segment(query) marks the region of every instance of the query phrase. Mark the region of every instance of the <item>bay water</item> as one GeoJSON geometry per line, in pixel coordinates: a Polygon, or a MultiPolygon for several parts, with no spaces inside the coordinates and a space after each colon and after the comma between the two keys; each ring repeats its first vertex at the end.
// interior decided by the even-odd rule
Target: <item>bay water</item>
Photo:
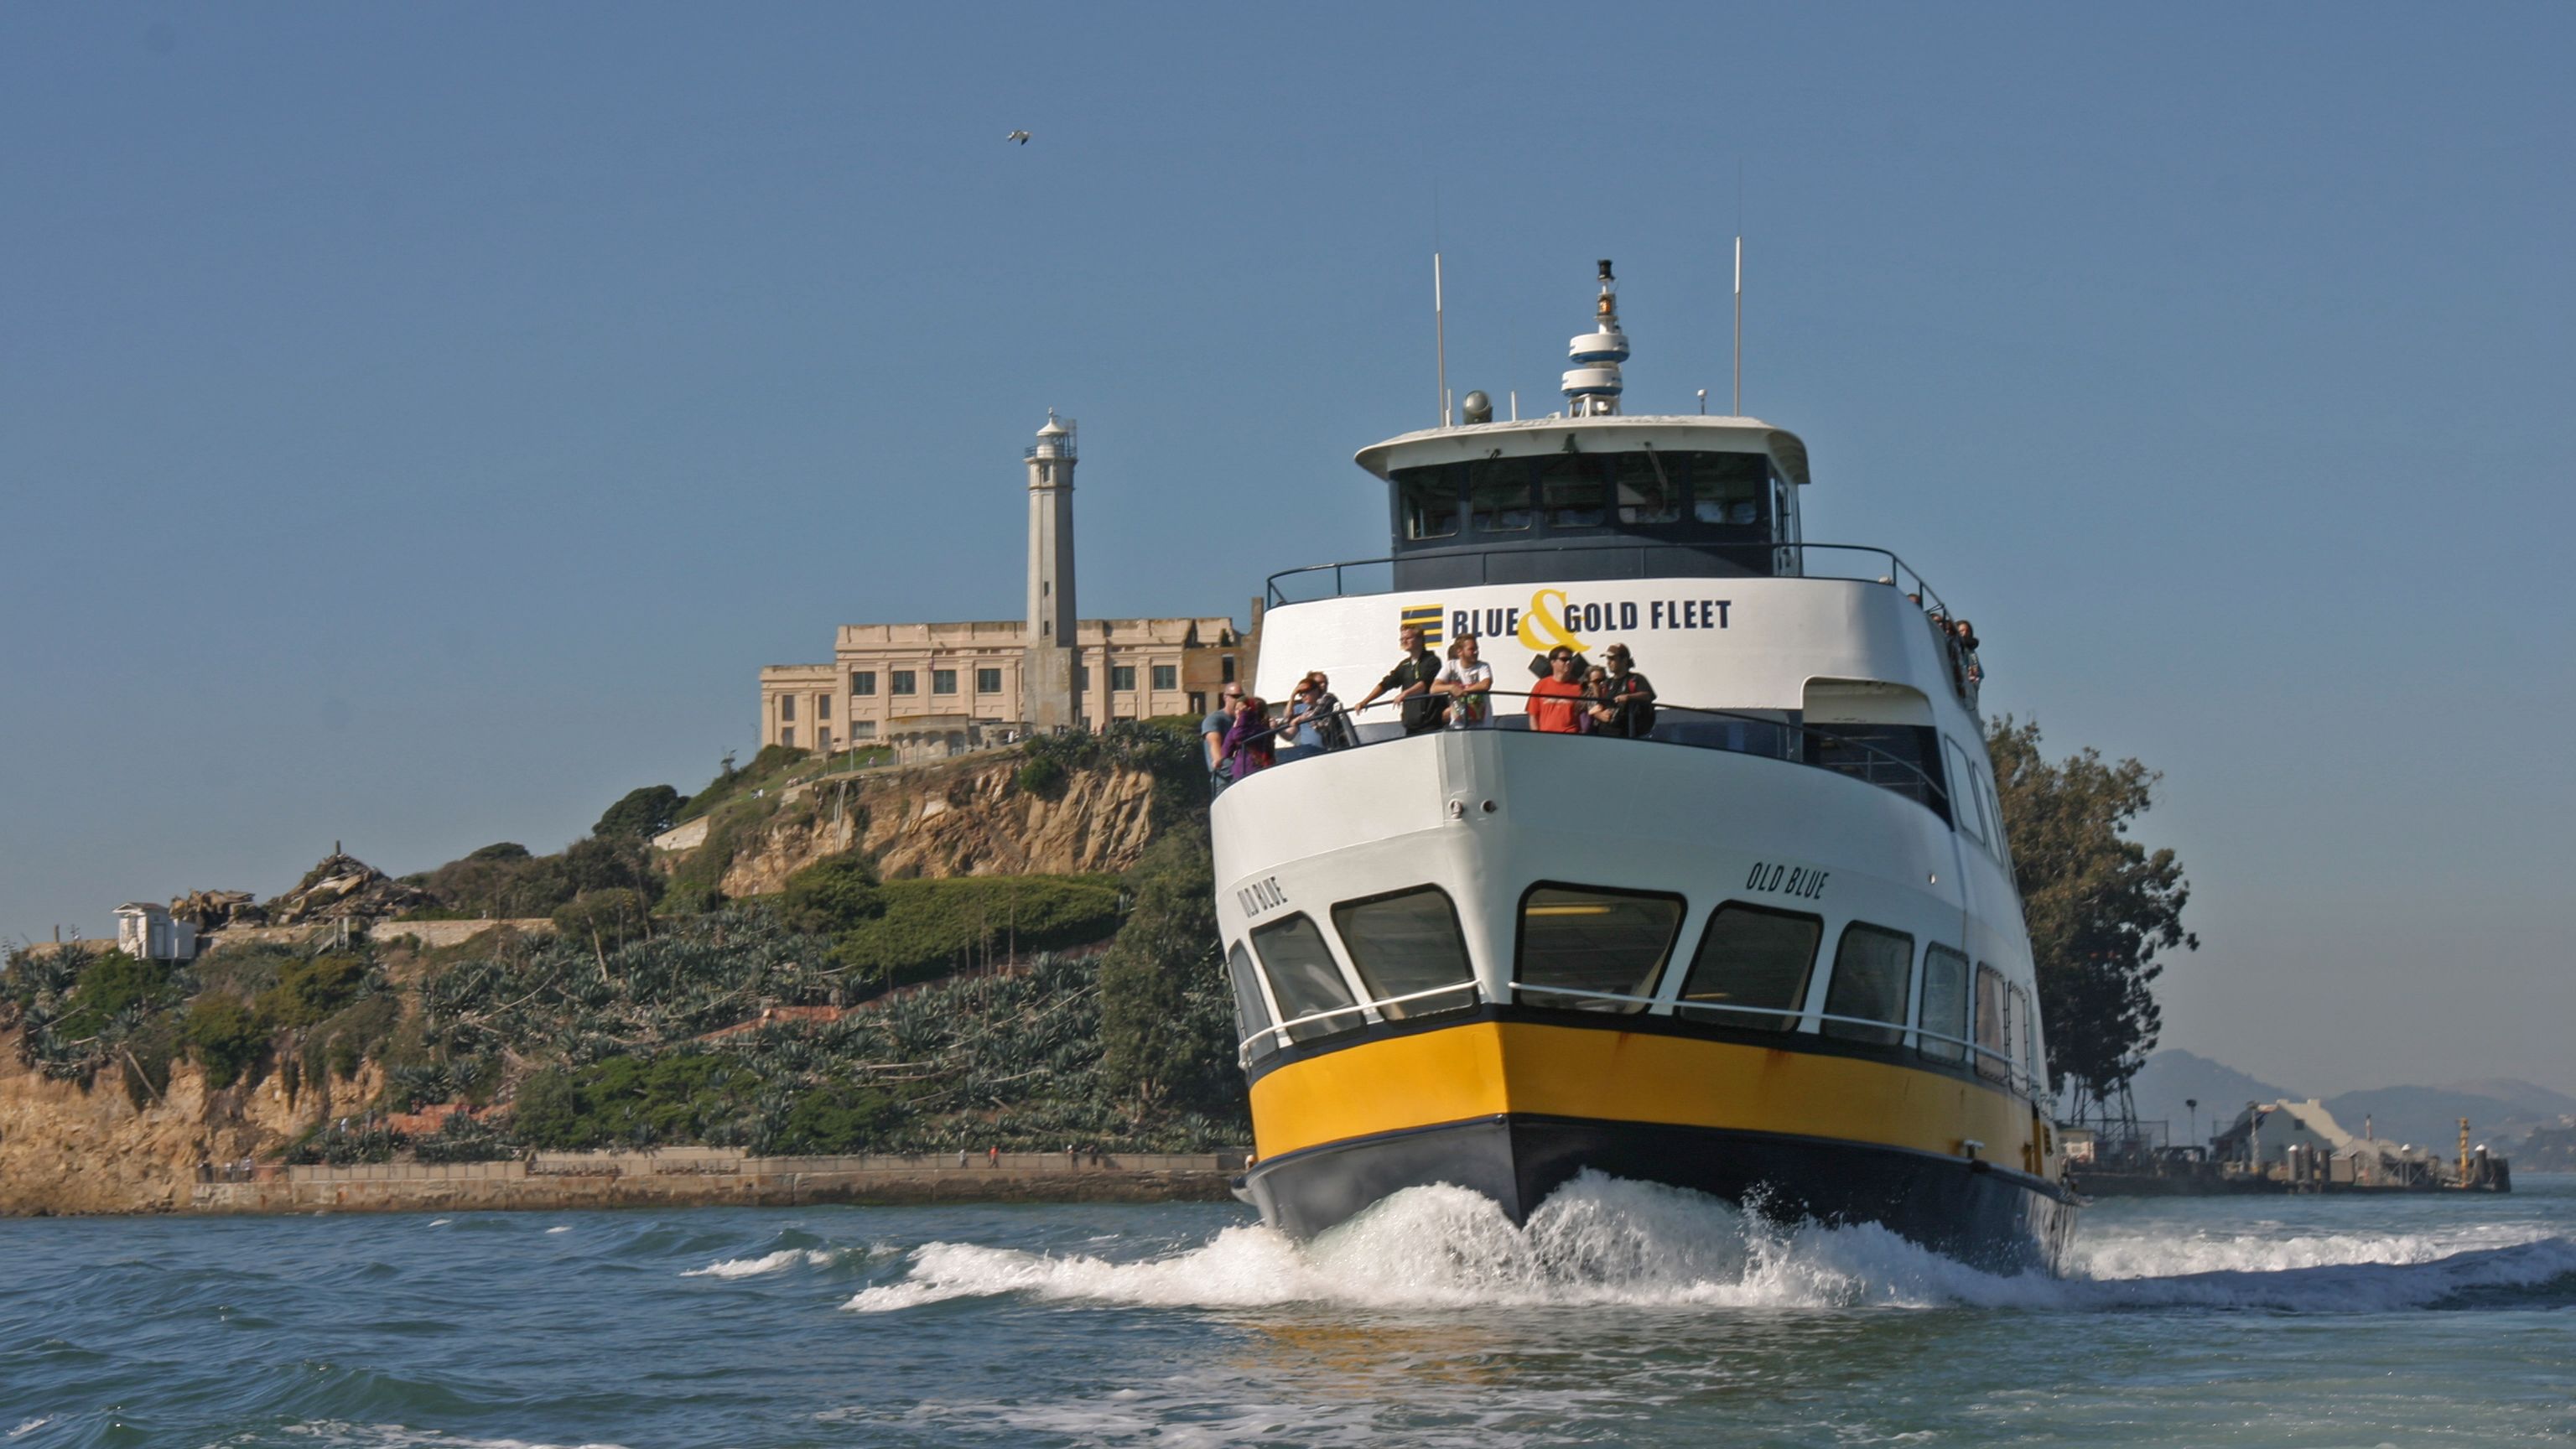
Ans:
{"type": "Polygon", "coordinates": [[[1869,1228],[1772,1227],[1707,1199],[1612,1179],[1580,1179],[1517,1230],[1481,1199],[1450,1189],[1416,1190],[1311,1245],[1283,1240],[1231,1205],[738,1209],[0,1221],[0,1449],[76,1446],[618,1446],[1419,1444],[2144,1445],[2483,1445],[2576,1442],[2576,1177],[2526,1177],[2515,1195],[2105,1200],[2085,1215],[2073,1275],[2060,1280],[1980,1274],[1869,1228]]]}

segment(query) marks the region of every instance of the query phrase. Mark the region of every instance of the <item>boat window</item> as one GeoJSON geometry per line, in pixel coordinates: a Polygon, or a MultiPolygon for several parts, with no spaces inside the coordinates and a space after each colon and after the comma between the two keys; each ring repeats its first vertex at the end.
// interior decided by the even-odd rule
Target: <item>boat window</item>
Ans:
{"type": "Polygon", "coordinates": [[[1460,471],[1447,465],[1400,470],[1396,475],[1399,484],[1404,536],[1411,541],[1455,536],[1460,531],[1460,471]]]}
{"type": "Polygon", "coordinates": [[[1684,1017],[1752,1030],[1786,1032],[1796,1027],[1822,934],[1821,918],[1729,901],[1712,915],[1683,986],[1678,1009],[1684,1017]]]}
{"type": "Polygon", "coordinates": [[[1460,989],[1379,1008],[1388,1020],[1474,1006],[1471,965],[1456,912],[1449,896],[1436,886],[1428,886],[1334,906],[1332,916],[1348,954],[1373,999],[1381,1000],[1427,991],[1453,981],[1460,989]]]}
{"type": "Polygon", "coordinates": [[[2035,1082],[2037,1077],[2033,1039],[2033,1017],[2030,997],[2024,988],[2016,984],[2010,988],[2011,1029],[2009,1050],[2015,1055],[2018,1069],[2026,1082],[2035,1082]]]}
{"type": "Polygon", "coordinates": [[[1927,725],[1880,723],[1811,723],[1802,739],[1808,763],[1885,788],[1923,804],[1949,820],[1948,800],[1940,785],[1941,765],[1937,729],[1927,725]]]}
{"type": "Polygon", "coordinates": [[[1238,1043],[1252,1037],[1247,1049],[1250,1057],[1257,1059],[1277,1051],[1276,1037],[1269,1030],[1273,1023],[1261,994],[1251,957],[1244,945],[1239,942],[1232,946],[1227,957],[1228,975],[1233,997],[1238,1043]]]}
{"type": "Polygon", "coordinates": [[[1550,529],[1598,527],[1606,521],[1606,459],[1576,454],[1553,454],[1539,460],[1538,477],[1543,509],[1550,529]]]}
{"type": "Polygon", "coordinates": [[[2042,1090],[2046,1079],[2045,1065],[2041,1058],[2037,1043],[2037,1017],[2029,997],[2016,987],[2018,1013],[2021,1029],[2019,1034],[2022,1060],[2034,1094],[2042,1090]]]}
{"type": "Polygon", "coordinates": [[[1667,461],[1643,452],[1617,455],[1611,460],[1615,466],[1615,488],[1619,522],[1626,525],[1676,523],[1682,515],[1683,456],[1667,461]]]}
{"type": "Polygon", "coordinates": [[[2004,976],[1982,961],[1977,965],[1975,983],[1975,1025],[1974,1040],[1978,1049],[1976,1065],[1980,1075],[1997,1080],[2007,1079],[2010,1074],[2008,1038],[2004,1017],[2007,997],[2004,976]]]}
{"type": "Polygon", "coordinates": [[[1646,1000],[1617,1001],[1545,991],[1546,987],[1641,998],[1652,995],[1684,914],[1684,901],[1678,896],[1576,886],[1538,885],[1524,895],[1516,974],[1525,1004],[1575,1010],[1628,1013],[1645,1010],[1646,1000]]]}
{"type": "Polygon", "coordinates": [[[1912,936],[1857,921],[1846,928],[1839,944],[1828,989],[1825,1015],[1892,1023],[1884,1028],[1827,1020],[1820,1027],[1826,1036],[1892,1045],[1901,1044],[1907,1015],[1913,948],[1912,936]]]}
{"type": "Polygon", "coordinates": [[[1501,459],[1473,470],[1468,491],[1469,508],[1474,529],[1479,532],[1525,531],[1532,527],[1534,490],[1525,459],[1501,459]]]}
{"type": "Polygon", "coordinates": [[[1989,837],[1983,815],[1982,799],[1973,787],[1974,773],[1964,749],[1955,739],[1945,740],[1950,768],[1949,776],[1955,806],[1954,823],[1961,832],[1983,844],[1989,837]]]}
{"type": "Polygon", "coordinates": [[[1751,525],[1763,522],[1764,501],[1768,495],[1768,469],[1763,455],[1739,453],[1700,453],[1692,456],[1693,518],[1702,524],[1751,525]]]}
{"type": "Polygon", "coordinates": [[[1348,1030],[1362,1024],[1362,1015],[1354,1010],[1299,1023],[1297,1019],[1356,1005],[1319,930],[1303,913],[1254,929],[1251,941],[1286,1021],[1285,1028],[1293,1040],[1304,1041],[1348,1030]]]}
{"type": "Polygon", "coordinates": [[[1937,1060],[1956,1062],[1963,1059],[1969,1027],[1969,963],[1963,953],[1936,943],[1926,948],[1920,1044],[1921,1055],[1937,1060]]]}

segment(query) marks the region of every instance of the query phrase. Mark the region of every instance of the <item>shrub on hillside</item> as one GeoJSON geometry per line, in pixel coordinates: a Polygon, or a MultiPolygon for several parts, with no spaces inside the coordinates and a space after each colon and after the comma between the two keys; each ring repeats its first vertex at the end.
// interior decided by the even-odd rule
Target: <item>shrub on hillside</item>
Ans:
{"type": "Polygon", "coordinates": [[[81,965],[65,1010],[52,1023],[56,1036],[74,1041],[97,1036],[122,1014],[138,1008],[147,1012],[169,1003],[175,997],[171,969],[166,963],[135,958],[120,950],[110,950],[81,965]]]}
{"type": "Polygon", "coordinates": [[[303,1028],[319,1023],[353,1001],[365,985],[368,965],[356,955],[333,953],[285,963],[278,969],[276,984],[259,994],[255,1001],[257,1015],[269,1028],[303,1028]]]}
{"type": "Polygon", "coordinates": [[[1125,878],[1134,906],[1101,964],[1103,1070],[1110,1089],[1149,1104],[1216,1109],[1239,1096],[1232,1015],[1212,900],[1213,886],[1208,839],[1201,830],[1172,830],[1154,843],[1125,878]]]}
{"type": "Polygon", "coordinates": [[[201,996],[190,1009],[181,1036],[206,1072],[209,1086],[219,1090],[231,1086],[260,1058],[268,1036],[249,1007],[229,995],[211,993],[201,996]]]}
{"type": "Polygon", "coordinates": [[[863,980],[888,985],[927,978],[1013,954],[1023,955],[1104,941],[1117,932],[1120,900],[1116,885],[1103,878],[1024,876],[890,881],[880,886],[886,906],[880,915],[840,934],[833,950],[834,961],[859,973],[863,980]]]}
{"type": "Polygon", "coordinates": [[[1053,798],[1059,794],[1068,776],[1065,767],[1052,755],[1035,755],[1027,760],[1016,773],[1016,784],[1021,791],[1044,798],[1053,798]]]}
{"type": "Polygon", "coordinates": [[[601,949],[611,949],[650,934],[650,903],[642,893],[631,889],[611,888],[588,891],[551,912],[551,920],[562,937],[578,942],[588,942],[601,949]]]}
{"type": "Polygon", "coordinates": [[[666,784],[639,788],[622,797],[606,811],[593,827],[593,836],[634,839],[648,839],[671,828],[688,799],[666,784]]]}
{"type": "Polygon", "coordinates": [[[795,872],[786,880],[780,903],[782,918],[791,929],[828,935],[850,929],[883,914],[887,906],[874,865],[861,853],[847,852],[818,861],[795,872]]]}

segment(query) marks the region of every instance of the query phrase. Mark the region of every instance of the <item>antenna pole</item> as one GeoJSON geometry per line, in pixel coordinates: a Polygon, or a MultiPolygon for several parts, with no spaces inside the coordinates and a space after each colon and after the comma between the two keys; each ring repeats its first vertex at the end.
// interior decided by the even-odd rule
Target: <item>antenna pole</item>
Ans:
{"type": "Polygon", "coordinates": [[[1437,379],[1440,426],[1448,427],[1450,419],[1449,391],[1445,380],[1445,315],[1443,301],[1442,262],[1441,253],[1435,249],[1435,336],[1437,379]]]}
{"type": "Polygon", "coordinates": [[[1743,416],[1741,388],[1742,374],[1741,332],[1743,305],[1743,240],[1739,234],[1735,239],[1734,268],[1734,320],[1733,353],[1734,386],[1733,395],[1733,414],[1743,416]]]}

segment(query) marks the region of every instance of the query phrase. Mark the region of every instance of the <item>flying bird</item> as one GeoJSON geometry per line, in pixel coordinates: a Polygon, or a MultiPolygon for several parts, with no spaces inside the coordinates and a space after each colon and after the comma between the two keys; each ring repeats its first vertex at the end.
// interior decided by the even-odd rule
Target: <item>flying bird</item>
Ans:
{"type": "Polygon", "coordinates": [[[1012,131],[1006,136],[1006,140],[1016,142],[1025,146],[1031,138],[1031,132],[1022,129],[1012,131]]]}

